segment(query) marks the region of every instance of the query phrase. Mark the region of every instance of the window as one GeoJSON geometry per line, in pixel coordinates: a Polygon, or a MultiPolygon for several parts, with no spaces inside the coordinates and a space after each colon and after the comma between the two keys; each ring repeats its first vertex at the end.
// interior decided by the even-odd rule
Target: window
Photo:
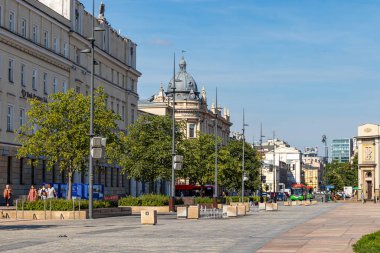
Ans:
{"type": "Polygon", "coordinates": [[[32,41],[36,43],[38,42],[38,27],[35,25],[33,25],[32,32],[32,41]]]}
{"type": "Polygon", "coordinates": [[[14,66],[13,60],[9,59],[8,70],[8,78],[9,82],[13,83],[14,80],[13,75],[13,64],[14,66]]]}
{"type": "Polygon", "coordinates": [[[23,18],[21,21],[21,36],[26,37],[27,35],[27,23],[26,19],[23,18]]]}
{"type": "Polygon", "coordinates": [[[25,110],[24,108],[20,108],[19,115],[19,121],[20,127],[24,125],[25,123],[25,110]]]}
{"type": "Polygon", "coordinates": [[[68,45],[67,43],[64,43],[64,57],[68,58],[69,54],[68,45]]]}
{"type": "Polygon", "coordinates": [[[122,121],[126,120],[125,119],[125,114],[124,116],[125,112],[125,108],[123,104],[122,106],[122,113],[121,118],[122,116],[122,121]]]}
{"type": "Polygon", "coordinates": [[[54,36],[53,41],[53,50],[57,53],[59,53],[59,41],[56,36],[54,36]]]}
{"type": "Polygon", "coordinates": [[[19,181],[20,185],[23,185],[23,169],[24,159],[22,158],[20,158],[19,165],[19,181]]]}
{"type": "Polygon", "coordinates": [[[134,116],[135,112],[135,109],[132,108],[131,111],[131,123],[134,123],[135,121],[135,114],[134,116]]]}
{"type": "Polygon", "coordinates": [[[190,125],[189,123],[189,135],[188,133],[189,138],[194,138],[195,136],[195,124],[191,123],[190,125]]]}
{"type": "Polygon", "coordinates": [[[15,16],[14,12],[10,11],[12,12],[9,12],[9,30],[13,32],[15,31],[15,16]]]}
{"type": "Polygon", "coordinates": [[[116,108],[116,112],[118,116],[120,112],[119,109],[119,104],[117,103],[116,108]]]}
{"type": "Polygon", "coordinates": [[[57,91],[57,78],[54,78],[53,81],[53,93],[56,93],[57,91]]]}
{"type": "Polygon", "coordinates": [[[49,40],[49,32],[48,31],[44,31],[44,46],[47,48],[49,48],[50,41],[49,40]]]}
{"type": "Polygon", "coordinates": [[[114,104],[112,100],[111,103],[111,109],[114,113],[114,104]]]}
{"type": "Polygon", "coordinates": [[[7,112],[7,131],[12,132],[13,132],[14,127],[13,124],[13,118],[14,120],[13,114],[14,116],[13,111],[13,105],[8,105],[7,112]]]}
{"type": "Polygon", "coordinates": [[[21,67],[21,71],[20,82],[22,87],[25,87],[26,86],[25,81],[25,68],[26,68],[24,64],[22,64],[21,67]]]}
{"type": "Polygon", "coordinates": [[[79,93],[80,93],[80,87],[78,86],[76,86],[76,92],[79,93]]]}
{"type": "Polygon", "coordinates": [[[63,92],[66,93],[68,89],[68,86],[66,81],[64,81],[63,84],[63,92]]]}
{"type": "Polygon", "coordinates": [[[32,73],[32,88],[33,90],[37,90],[37,70],[33,70],[32,73]]]}
{"type": "Polygon", "coordinates": [[[44,73],[43,76],[43,88],[44,94],[48,94],[47,89],[48,78],[48,74],[46,73],[44,73]]]}
{"type": "Polygon", "coordinates": [[[12,171],[11,173],[12,167],[12,158],[13,157],[9,156],[7,158],[7,184],[11,184],[12,182],[11,177],[12,179],[12,171]]]}
{"type": "Polygon", "coordinates": [[[131,79],[131,91],[133,91],[134,93],[135,89],[135,80],[133,79],[131,79]]]}

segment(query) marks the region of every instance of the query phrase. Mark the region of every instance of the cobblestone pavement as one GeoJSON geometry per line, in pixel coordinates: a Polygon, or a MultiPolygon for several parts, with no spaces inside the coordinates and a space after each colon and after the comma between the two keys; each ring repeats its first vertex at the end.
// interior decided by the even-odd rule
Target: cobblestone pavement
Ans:
{"type": "MultiPolygon", "coordinates": [[[[0,251],[5,252],[144,252],[254,252],[260,248],[260,252],[280,252],[276,248],[280,242],[291,240],[292,244],[297,244],[297,240],[306,243],[304,247],[313,247],[307,243],[308,240],[321,245],[317,240],[325,239],[325,235],[332,234],[337,234],[357,237],[361,234],[375,230],[373,224],[380,225],[380,212],[377,217],[373,211],[370,221],[371,229],[360,225],[355,219],[361,211],[362,206],[358,204],[340,204],[332,203],[326,204],[320,203],[314,206],[280,206],[278,212],[255,212],[244,217],[219,220],[202,219],[198,220],[177,220],[174,215],[158,215],[158,224],[154,226],[140,225],[140,216],[119,217],[79,221],[10,221],[0,220],[0,251]],[[340,228],[341,221],[347,226],[344,231],[340,228]],[[334,214],[336,219],[330,219],[330,213],[334,214]],[[326,219],[330,220],[331,224],[326,224],[326,219]],[[338,218],[340,212],[343,219],[338,218]],[[336,230],[333,226],[339,226],[336,230]]],[[[297,252],[292,249],[283,252],[297,252]]],[[[363,221],[362,216],[359,221],[363,221]]]]}
{"type": "Polygon", "coordinates": [[[278,237],[272,240],[256,252],[263,253],[274,252],[278,253],[285,252],[309,253],[320,252],[352,252],[352,246],[362,235],[374,232],[380,230],[380,204],[367,203],[363,205],[359,203],[344,204],[302,224],[301,224],[278,237]]]}

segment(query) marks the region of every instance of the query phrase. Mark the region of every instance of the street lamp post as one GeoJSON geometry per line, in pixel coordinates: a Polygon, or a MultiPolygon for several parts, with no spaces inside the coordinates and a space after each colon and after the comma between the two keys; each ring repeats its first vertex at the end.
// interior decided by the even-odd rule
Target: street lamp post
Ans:
{"type": "Polygon", "coordinates": [[[171,195],[169,203],[169,208],[171,212],[175,212],[175,176],[175,157],[176,153],[175,144],[175,92],[176,88],[175,83],[176,83],[175,74],[175,54],[174,52],[173,65],[173,73],[172,94],[172,165],[171,186],[171,195]]]}
{"type": "Polygon", "coordinates": [[[104,28],[99,27],[95,27],[95,0],[92,0],[92,24],[91,37],[88,38],[91,44],[91,48],[82,50],[81,53],[91,53],[91,72],[90,95],[90,129],[89,133],[90,139],[90,143],[89,166],[89,187],[88,191],[89,195],[89,219],[93,219],[93,160],[91,152],[92,150],[92,143],[91,141],[94,136],[93,128],[94,114],[94,70],[95,62],[94,58],[95,38],[95,31],[104,31],[104,28]]]}
{"type": "Polygon", "coordinates": [[[326,191],[326,187],[328,184],[328,152],[327,141],[327,137],[328,136],[324,135],[322,137],[322,143],[324,143],[325,147],[325,174],[326,172],[325,179],[325,189],[326,191]]]}
{"type": "Polygon", "coordinates": [[[242,198],[241,202],[244,203],[244,195],[245,188],[244,190],[245,172],[245,126],[249,126],[246,124],[245,123],[245,116],[244,107],[243,110],[243,120],[242,137],[243,141],[242,152],[242,188],[242,192],[241,194],[242,198]]]}
{"type": "Polygon", "coordinates": [[[260,170],[260,203],[261,203],[265,202],[262,200],[264,200],[262,195],[263,189],[263,173],[262,154],[263,156],[262,151],[262,138],[266,136],[263,136],[262,131],[262,122],[260,125],[260,167],[261,165],[260,170]]]}
{"type": "Polygon", "coordinates": [[[277,182],[276,178],[277,174],[276,176],[276,171],[275,154],[275,147],[276,149],[275,140],[275,133],[273,130],[273,202],[276,203],[276,180],[277,182]]]}
{"type": "Polygon", "coordinates": [[[215,175],[214,190],[213,207],[216,208],[218,207],[217,203],[218,191],[218,145],[217,141],[218,141],[217,135],[218,119],[218,110],[217,91],[217,86],[216,88],[216,98],[215,117],[214,133],[215,137],[215,175]]]}

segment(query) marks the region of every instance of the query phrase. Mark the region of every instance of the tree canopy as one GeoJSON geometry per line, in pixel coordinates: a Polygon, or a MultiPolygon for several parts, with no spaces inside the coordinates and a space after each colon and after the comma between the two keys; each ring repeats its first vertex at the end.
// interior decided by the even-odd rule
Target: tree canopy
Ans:
{"type": "MultiPolygon", "coordinates": [[[[172,124],[171,117],[167,116],[147,115],[140,116],[137,121],[128,127],[128,135],[124,136],[123,143],[125,150],[124,154],[120,156],[119,163],[123,168],[123,172],[128,174],[128,178],[134,178],[139,181],[152,182],[158,179],[169,179],[171,175],[172,153],[172,124]]],[[[183,138],[182,125],[177,122],[176,127],[175,138],[177,147],[183,138]]]]}
{"type": "MultiPolygon", "coordinates": [[[[31,106],[27,113],[27,123],[20,128],[18,139],[22,145],[18,150],[18,157],[31,157],[36,164],[38,158],[46,159],[47,169],[51,169],[54,165],[58,165],[61,171],[67,174],[69,181],[68,198],[71,198],[71,189],[73,173],[79,171],[84,173],[88,168],[88,161],[90,142],[89,132],[90,124],[90,97],[76,92],[72,88],[65,93],[61,92],[49,96],[50,102],[45,103],[35,99],[28,100],[31,106]]],[[[111,163],[115,162],[121,151],[120,147],[120,143],[122,132],[118,132],[116,121],[121,119],[119,115],[115,114],[105,105],[106,95],[101,87],[94,91],[94,135],[107,138],[107,150],[108,158],[107,162],[111,163]]]]}

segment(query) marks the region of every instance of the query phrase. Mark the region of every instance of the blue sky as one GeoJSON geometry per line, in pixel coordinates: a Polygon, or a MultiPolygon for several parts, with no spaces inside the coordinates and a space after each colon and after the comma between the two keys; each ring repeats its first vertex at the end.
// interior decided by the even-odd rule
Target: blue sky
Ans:
{"type": "MultiPolygon", "coordinates": [[[[334,138],[352,137],[356,135],[358,125],[369,122],[380,123],[379,113],[380,101],[380,1],[320,0],[297,1],[243,0],[102,0],[106,5],[106,17],[114,28],[120,29],[122,34],[130,38],[138,44],[137,59],[138,68],[143,74],[139,81],[138,91],[141,99],[149,97],[157,91],[161,81],[166,85],[172,75],[173,51],[180,57],[182,50],[186,50],[187,70],[196,79],[199,89],[205,85],[209,103],[214,99],[215,87],[218,86],[218,100],[222,105],[230,108],[234,131],[241,131],[243,109],[245,107],[247,141],[259,140],[260,121],[262,122],[264,135],[271,138],[273,130],[278,137],[303,150],[305,146],[321,146],[321,135],[326,134],[329,141],[334,138]]],[[[92,0],[82,0],[87,10],[91,10],[92,0]]],[[[101,0],[96,0],[96,13],[101,0]]]]}

